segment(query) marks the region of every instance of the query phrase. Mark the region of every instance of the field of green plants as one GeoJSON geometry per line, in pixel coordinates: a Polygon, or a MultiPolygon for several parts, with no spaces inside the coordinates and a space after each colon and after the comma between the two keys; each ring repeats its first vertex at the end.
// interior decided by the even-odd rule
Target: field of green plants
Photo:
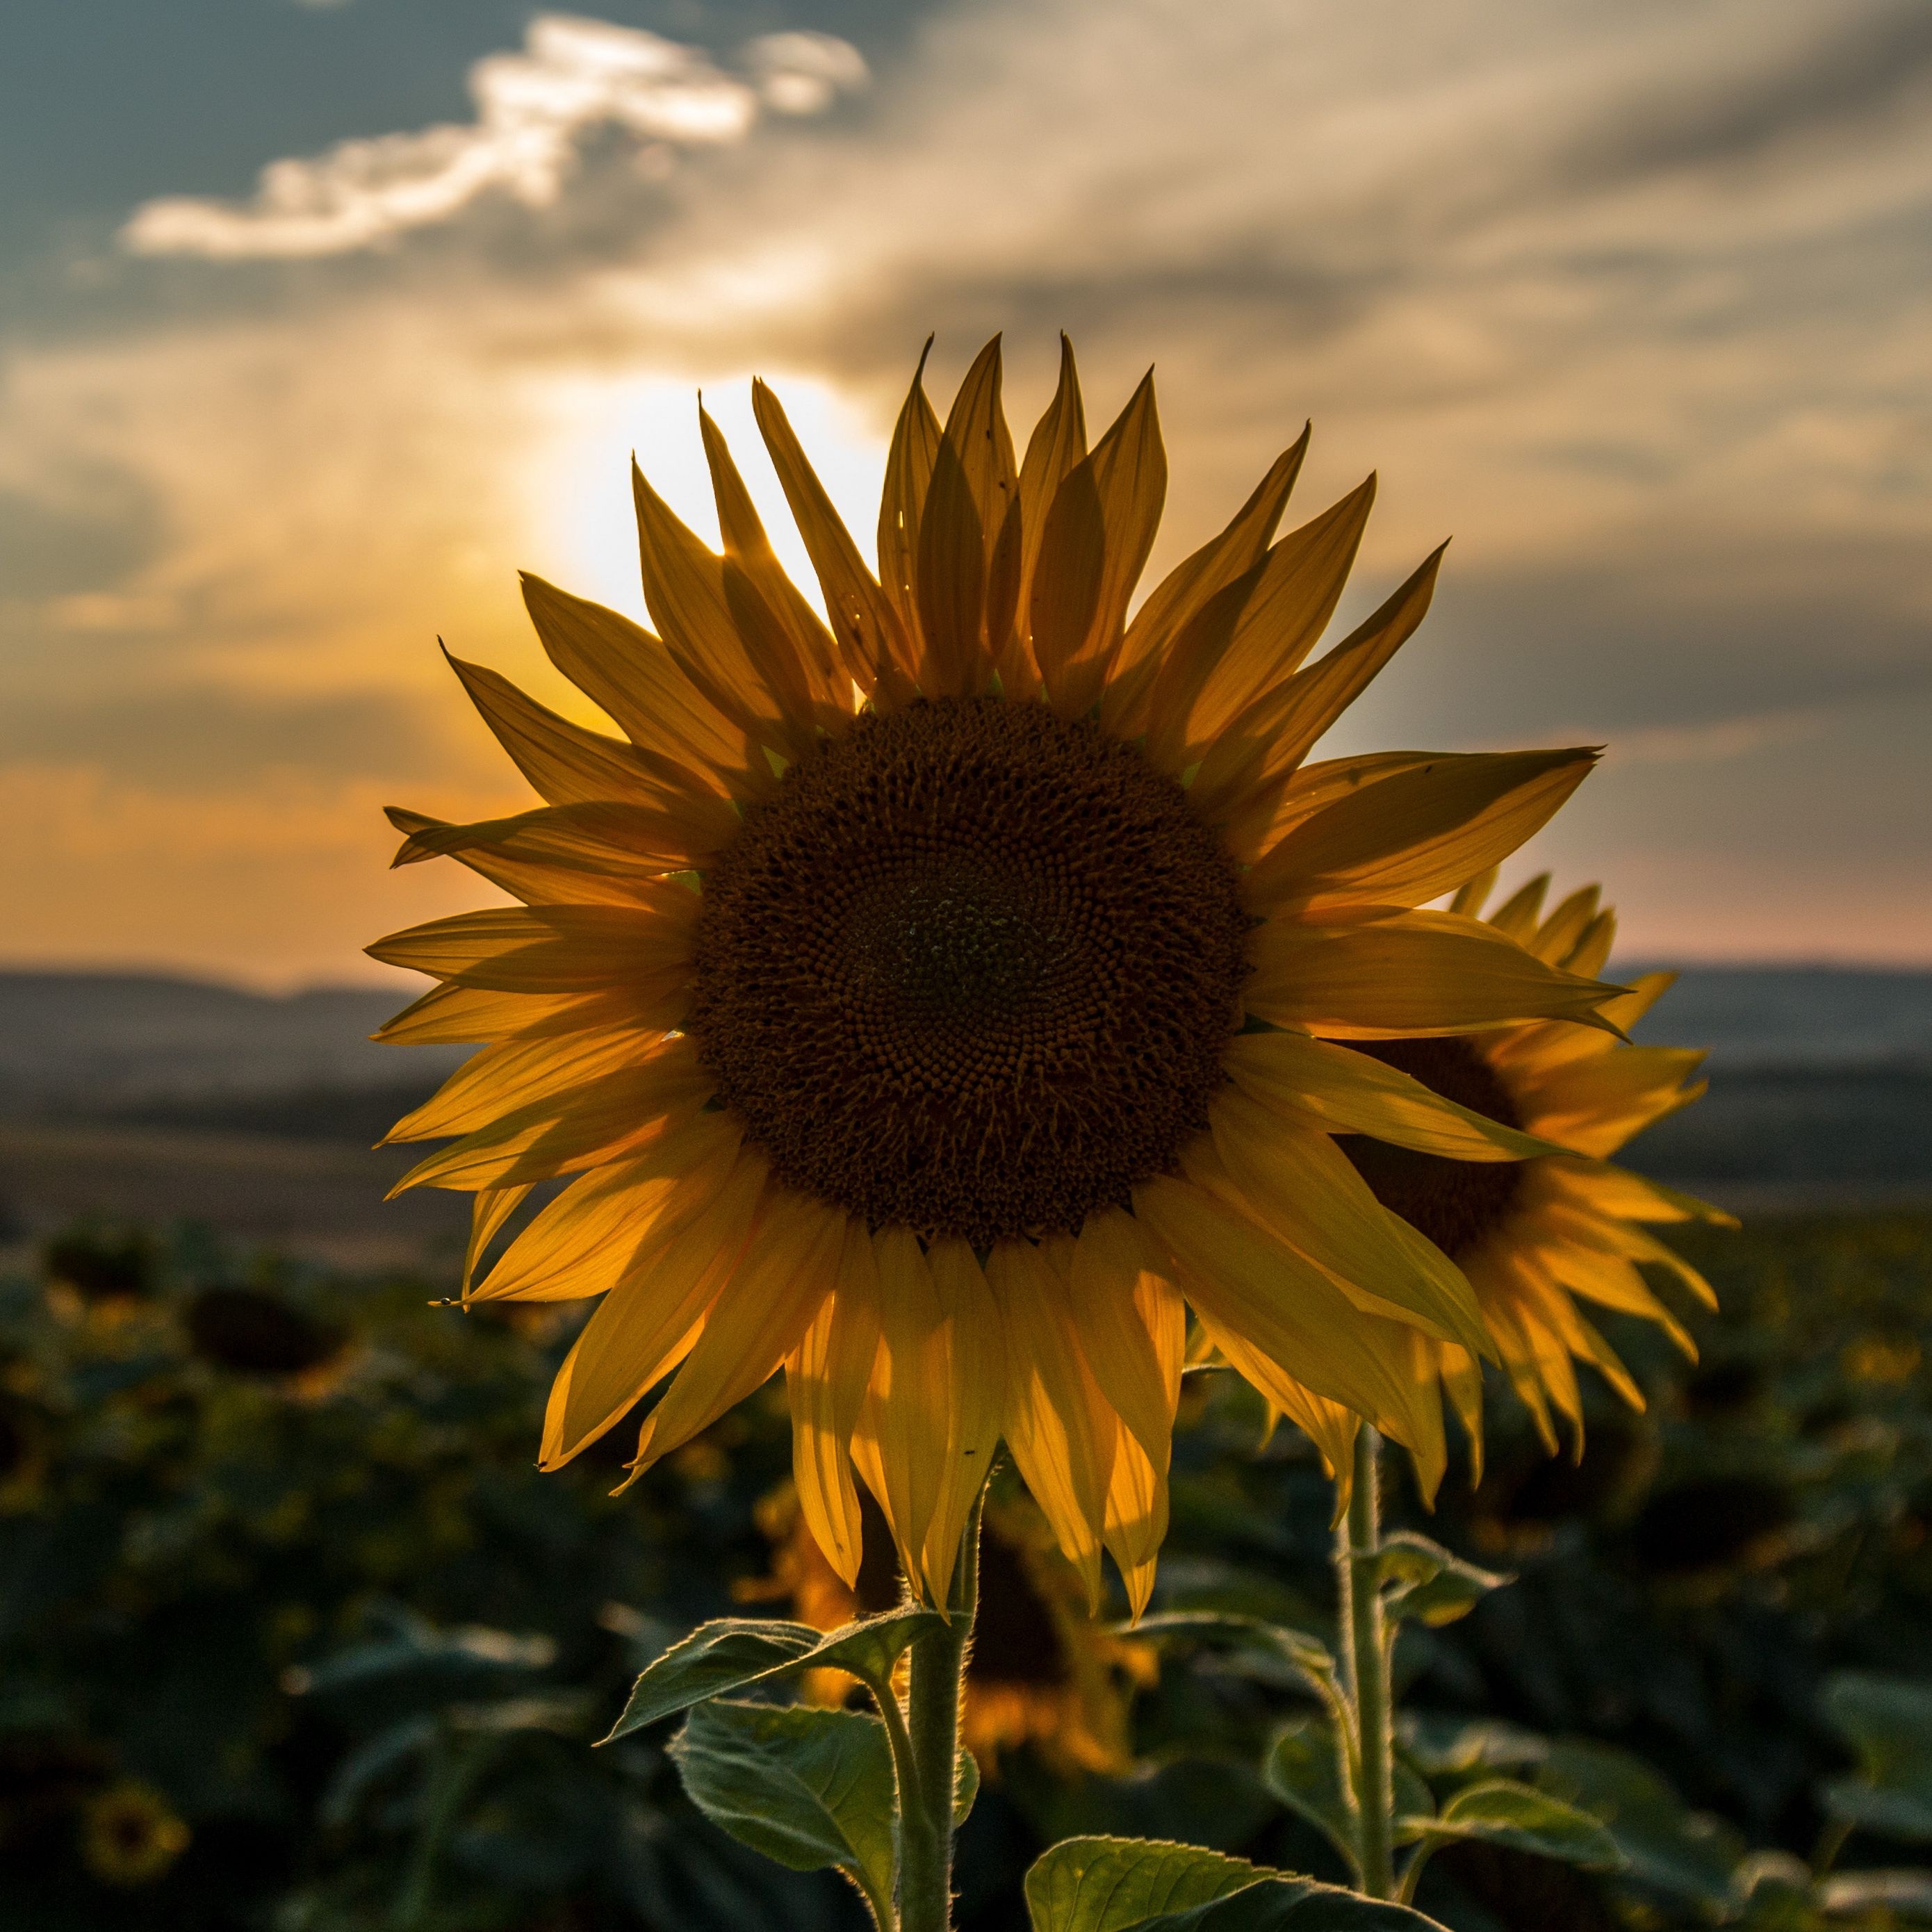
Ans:
{"type": "MultiPolygon", "coordinates": [[[[567,1310],[511,1316],[436,1306],[437,1281],[338,1277],[225,1253],[204,1237],[77,1227],[0,1294],[0,1928],[426,1932],[830,1932],[865,1922],[843,1879],[770,1863],[696,1808],[676,1770],[674,1718],[598,1749],[642,1666],[709,1616],[815,1614],[830,1584],[790,1531],[788,1430],[778,1403],[748,1404],[619,1498],[622,1432],[559,1476],[533,1468],[544,1391],[571,1332],[567,1310]]],[[[1514,1399],[1493,1390],[1486,1476],[1473,1491],[1460,1461],[1430,1514],[1389,1464],[1392,1516],[1512,1581],[1456,1622],[1408,1624],[1401,1644],[1404,1810],[1434,1850],[1417,1903],[1457,1932],[1736,1925],[1778,1930],[1931,1923],[1932,1698],[1932,1219],[1904,1215],[1782,1222],[1684,1238],[1722,1294],[1722,1315],[1686,1313],[1702,1357],[1688,1365],[1648,1328],[1612,1332],[1651,1399],[1640,1418],[1601,1401],[1580,1461],[1546,1460],[1514,1399]],[[1567,1844],[1535,1831],[1457,1832],[1456,1796],[1502,1774],[1569,1801],[1604,1827],[1567,1844]]],[[[1154,1609],[1222,1612],[1192,1639],[1090,1624],[1017,1492],[995,1494],[968,1719],[982,1779],[961,1843],[961,1924],[986,1932],[1022,1925],[1020,1878],[1045,1844],[1081,1832],[1179,1839],[1337,1880],[1294,1635],[1329,1620],[1328,1486],[1311,1450],[1225,1375],[1190,1377],[1176,1444],[1175,1515],[1154,1609]]],[[[885,1574],[861,1576],[860,1609],[890,1602],[885,1574]]]]}

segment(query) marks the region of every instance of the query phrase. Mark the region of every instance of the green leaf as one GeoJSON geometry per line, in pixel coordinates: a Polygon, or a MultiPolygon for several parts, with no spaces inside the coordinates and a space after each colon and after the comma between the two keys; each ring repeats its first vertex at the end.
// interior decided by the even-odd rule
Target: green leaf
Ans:
{"type": "Polygon", "coordinates": [[[963,1744],[959,1748],[956,1768],[954,1791],[953,1821],[956,1829],[969,1817],[980,1788],[980,1774],[976,1757],[963,1744]]]}
{"type": "Polygon", "coordinates": [[[1859,1672],[1840,1672],[1827,1678],[1820,1700],[1825,1717],[1856,1752],[1859,1767],[1857,1778],[1831,1780],[1822,1788],[1826,1808],[1838,1817],[1868,1831],[1909,1841],[1932,1840],[1932,1683],[1859,1672]]]}
{"type": "Polygon", "coordinates": [[[1826,1780],[1818,1788],[1826,1809],[1834,1817],[1862,1831],[1906,1842],[1932,1841],[1932,1808],[1912,1793],[1875,1787],[1855,1778],[1826,1780]]]}
{"type": "Polygon", "coordinates": [[[1496,1779],[1466,1787],[1454,1796],[1437,1816],[1419,1822],[1418,1836],[1426,1841],[1456,1839],[1485,1842],[1592,1869],[1622,1870],[1629,1861],[1608,1829],[1592,1814],[1526,1784],[1496,1779]]]}
{"type": "Polygon", "coordinates": [[[1433,1820],[1436,1811],[1434,1798],[1428,1785],[1411,1765],[1398,1755],[1393,1766],[1394,1842],[1399,1846],[1414,1841],[1433,1820]]]}
{"type": "Polygon", "coordinates": [[[1489,1571],[1467,1562],[1424,1536],[1403,1531],[1386,1538],[1367,1563],[1376,1583],[1384,1589],[1384,1612],[1392,1618],[1414,1618],[1433,1628],[1466,1616],[1486,1594],[1514,1580],[1508,1574],[1489,1571]]]}
{"type": "Polygon", "coordinates": [[[1121,1633],[1144,1637],[1182,1637],[1263,1652],[1286,1664],[1292,1676],[1332,1707],[1340,1708],[1342,1694],[1335,1659],[1327,1646],[1310,1634],[1255,1616],[1228,1612],[1185,1610],[1160,1613],[1142,1618],[1138,1624],[1120,1627],[1121,1633]]]}
{"type": "Polygon", "coordinates": [[[837,1867],[853,1878],[878,1911],[889,1906],[895,1878],[895,1780],[890,1744],[881,1720],[866,1713],[808,1707],[713,1701],[696,1707],[670,1748],[689,1796],[708,1817],[739,1840],[795,1871],[837,1867]]]}
{"type": "Polygon", "coordinates": [[[856,1622],[827,1635],[805,1624],[774,1620],[718,1619],[701,1626],[654,1660],[637,1680],[624,1712],[603,1742],[608,1743],[653,1721],[706,1701],[805,1668],[844,1669],[873,1686],[884,1688],[899,1655],[916,1637],[946,1622],[938,1612],[908,1609],[856,1622]]]}
{"type": "Polygon", "coordinates": [[[1322,1718],[1309,1715],[1289,1724],[1277,1733],[1263,1762],[1262,1780],[1272,1796],[1323,1832],[1358,1879],[1361,1871],[1358,1845],[1359,1814],[1353,1792],[1342,1779],[1334,1727],[1322,1718]]]}
{"type": "Polygon", "coordinates": [[[1733,1904],[1732,1879],[1745,1848],[1737,1833],[1713,1817],[1689,1810],[1670,1784],[1640,1759],[1605,1745],[1572,1741],[1552,1742],[1536,1777],[1538,1788],[1589,1813],[1606,1827],[1628,1862],[1626,1875],[1633,1880],[1724,1914],[1733,1904]]]}
{"type": "Polygon", "coordinates": [[[1478,1770],[1518,1770],[1541,1762],[1548,1751],[1547,1739],[1498,1720],[1468,1720],[1444,1713],[1403,1713],[1398,1722],[1403,1750],[1418,1770],[1426,1777],[1440,1777],[1468,1774],[1478,1770]]]}
{"type": "Polygon", "coordinates": [[[1024,1887],[1034,1932],[1441,1932],[1434,1922],[1403,1906],[1379,1903],[1297,1875],[1281,1874],[1198,1847],[1156,1841],[1089,1838],[1065,1840],[1043,1854],[1028,1873],[1024,1887]]]}
{"type": "Polygon", "coordinates": [[[1932,1871],[1921,1868],[1863,1869],[1834,1874],[1819,1881],[1816,1896],[1820,1907],[1829,1916],[1850,1917],[1883,1913],[1912,1924],[1932,1923],[1932,1871]]]}

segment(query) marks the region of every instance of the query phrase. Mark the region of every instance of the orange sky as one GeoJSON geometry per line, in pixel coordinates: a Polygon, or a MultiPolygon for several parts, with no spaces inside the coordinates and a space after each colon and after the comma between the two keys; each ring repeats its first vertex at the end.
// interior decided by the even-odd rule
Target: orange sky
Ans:
{"type": "MultiPolygon", "coordinates": [[[[1437,611],[1332,746],[1607,742],[1611,754],[1541,848],[1565,876],[1600,877],[1624,909],[1629,952],[1932,962],[1932,820],[1922,797],[1932,723],[1932,394],[1925,388],[1932,41],[1896,6],[1636,4],[1612,12],[1411,2],[1407,38],[1370,32],[1358,8],[1233,4],[1204,13],[1142,0],[916,9],[886,35],[874,10],[829,5],[788,34],[700,48],[644,32],[636,7],[447,51],[446,103],[370,127],[349,93],[329,133],[286,77],[299,142],[240,130],[214,187],[162,170],[5,271],[29,320],[0,333],[0,756],[6,962],[164,964],[274,984],[370,974],[362,940],[477,897],[454,867],[388,874],[386,802],[476,816],[526,802],[440,664],[437,636],[565,700],[522,625],[513,572],[523,565],[642,614],[628,548],[628,452],[707,530],[692,394],[700,386],[770,502],[744,393],[754,370],[778,384],[856,530],[868,532],[884,436],[926,330],[940,401],[985,334],[1008,329],[1011,409],[1021,430],[1045,399],[1060,326],[1074,333],[1096,422],[1155,362],[1174,479],[1158,569],[1217,524],[1312,414],[1304,516],[1378,468],[1382,487],[1350,615],[1454,533],[1437,611]]],[[[304,32],[374,32],[374,7],[337,9],[304,32]]]]}

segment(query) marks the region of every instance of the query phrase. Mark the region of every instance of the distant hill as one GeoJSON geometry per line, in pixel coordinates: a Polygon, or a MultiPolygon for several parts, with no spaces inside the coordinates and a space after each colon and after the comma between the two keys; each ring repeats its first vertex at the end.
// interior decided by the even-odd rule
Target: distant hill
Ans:
{"type": "MultiPolygon", "coordinates": [[[[1711,1050],[1713,1070],[1914,1066],[1932,1070],[1932,971],[1834,968],[1697,967],[1682,970],[1679,980],[1636,1029],[1636,1037],[1654,1043],[1698,1046],[1711,1050]]],[[[1622,980],[1646,968],[1618,962],[1608,976],[1622,980]]]]}
{"type": "Polygon", "coordinates": [[[164,975],[0,971],[0,1114],[62,1114],[314,1092],[356,1093],[381,1088],[424,1088],[464,1058],[464,1048],[403,1048],[376,1046],[368,1036],[406,1003],[406,996],[360,988],[319,988],[280,997],[164,975]]]}
{"type": "MultiPolygon", "coordinates": [[[[211,1161],[243,1143],[364,1150],[462,1058],[466,1049],[380,1048],[367,1038],[407,997],[362,988],[321,988],[280,998],[164,976],[0,972],[0,1122],[191,1140],[211,1161]]],[[[1932,973],[1836,968],[1693,967],[1636,1031],[1640,1041],[1708,1048],[1709,1096],[1641,1138],[1627,1158],[1641,1170],[1732,1200],[1932,1197],[1932,973]]],[[[0,1148],[0,1222],[9,1196],[37,1219],[26,1144],[10,1156],[0,1148]]],[[[105,1201],[121,1171],[103,1149],[60,1157],[94,1169],[94,1192],[105,1201]]],[[[1612,977],[1640,970],[1618,963],[1612,977]]]]}

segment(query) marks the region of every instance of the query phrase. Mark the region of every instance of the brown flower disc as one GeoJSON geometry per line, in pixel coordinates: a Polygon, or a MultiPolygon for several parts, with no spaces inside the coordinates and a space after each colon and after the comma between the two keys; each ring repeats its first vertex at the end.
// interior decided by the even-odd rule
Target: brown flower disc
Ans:
{"type": "Polygon", "coordinates": [[[1000,1236],[1077,1230],[1086,1215],[1173,1166],[1181,1144],[1204,1126],[1238,1008],[1248,926],[1233,866],[1174,784],[1131,748],[1035,704],[988,698],[920,702],[892,715],[869,715],[789,769],[704,879],[689,1028],[719,1092],[786,1183],[868,1220],[987,1246],[1000,1236]]]}
{"type": "MultiPolygon", "coordinates": [[[[1503,1221],[1516,1198],[1526,1168],[1519,1161],[1466,1162],[1416,1151],[1362,1136],[1343,1135],[1336,1142],[1383,1205],[1407,1221],[1452,1258],[1469,1252],[1503,1221]]],[[[1514,1097],[1477,1048],[1464,1038],[1450,1037],[1352,1041],[1349,1046],[1409,1075],[1441,1096],[1511,1127],[1522,1125],[1514,1097]]]]}

